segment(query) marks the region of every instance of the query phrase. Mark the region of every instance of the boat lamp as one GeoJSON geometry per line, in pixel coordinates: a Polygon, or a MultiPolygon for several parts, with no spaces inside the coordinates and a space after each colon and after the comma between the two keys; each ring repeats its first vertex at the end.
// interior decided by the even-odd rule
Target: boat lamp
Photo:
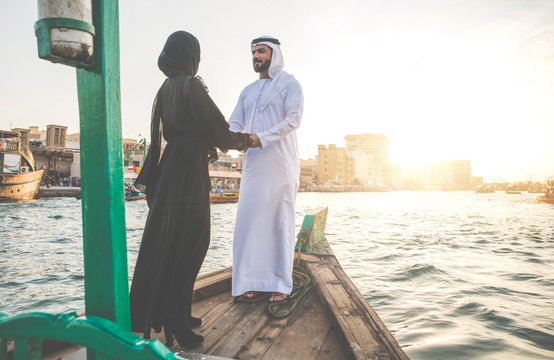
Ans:
{"type": "Polygon", "coordinates": [[[79,68],[89,68],[93,66],[93,57],[95,28],[92,23],[92,0],[38,0],[38,15],[39,19],[35,24],[35,34],[37,38],[38,52],[40,58],[56,63],[59,63],[79,68]]]}

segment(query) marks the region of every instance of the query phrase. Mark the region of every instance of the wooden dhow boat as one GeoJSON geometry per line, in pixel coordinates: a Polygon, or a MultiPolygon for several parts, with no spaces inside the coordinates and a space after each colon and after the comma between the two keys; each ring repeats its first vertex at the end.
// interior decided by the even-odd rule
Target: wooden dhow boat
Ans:
{"type": "Polygon", "coordinates": [[[541,196],[537,196],[536,198],[538,203],[543,203],[554,204],[554,198],[552,197],[541,196]]]}
{"type": "Polygon", "coordinates": [[[234,203],[238,202],[239,194],[238,192],[223,192],[221,193],[210,193],[210,203],[234,203]]]}
{"type": "Polygon", "coordinates": [[[0,201],[30,200],[35,198],[38,192],[42,178],[44,174],[44,169],[35,170],[35,165],[34,158],[30,150],[23,142],[19,133],[15,132],[0,130],[0,201]]]}

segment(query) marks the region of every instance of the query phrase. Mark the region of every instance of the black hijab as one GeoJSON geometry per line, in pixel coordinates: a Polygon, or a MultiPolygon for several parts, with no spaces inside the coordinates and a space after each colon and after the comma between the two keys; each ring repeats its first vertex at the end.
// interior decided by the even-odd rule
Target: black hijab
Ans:
{"type": "MultiPolygon", "coordinates": [[[[158,59],[158,66],[163,73],[169,78],[181,74],[195,76],[198,70],[200,58],[200,48],[198,40],[191,34],[185,31],[177,31],[169,36],[158,59]]],[[[160,158],[162,134],[162,129],[160,125],[161,119],[161,109],[158,102],[158,98],[160,95],[161,87],[153,103],[151,126],[151,142],[144,165],[134,184],[142,191],[147,194],[147,199],[150,206],[149,187],[155,183],[157,173],[158,163],[160,158]]]]}
{"type": "Polygon", "coordinates": [[[168,77],[172,77],[179,74],[183,74],[193,76],[197,73],[200,60],[200,46],[198,41],[195,36],[185,31],[177,31],[169,36],[161,53],[158,59],[158,66],[163,73],[168,77]]]}

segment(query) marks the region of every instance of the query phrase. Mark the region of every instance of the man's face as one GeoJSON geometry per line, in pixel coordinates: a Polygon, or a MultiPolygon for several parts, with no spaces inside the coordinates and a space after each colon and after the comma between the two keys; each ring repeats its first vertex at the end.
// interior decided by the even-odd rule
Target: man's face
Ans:
{"type": "Polygon", "coordinates": [[[271,64],[271,60],[272,52],[269,46],[265,45],[256,45],[252,50],[252,55],[253,67],[255,72],[260,73],[268,70],[271,64]]]}

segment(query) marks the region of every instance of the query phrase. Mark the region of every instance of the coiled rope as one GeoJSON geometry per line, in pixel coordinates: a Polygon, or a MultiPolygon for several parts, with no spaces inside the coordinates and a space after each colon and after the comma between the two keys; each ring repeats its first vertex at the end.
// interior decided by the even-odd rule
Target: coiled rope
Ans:
{"type": "Polygon", "coordinates": [[[290,295],[283,301],[279,302],[269,303],[267,310],[271,316],[279,319],[288,317],[295,309],[300,301],[311,291],[312,287],[311,279],[306,270],[302,265],[296,264],[293,269],[293,289],[290,295]]]}
{"type": "Polygon", "coordinates": [[[297,258],[296,263],[293,268],[293,288],[290,295],[283,301],[279,302],[269,303],[267,310],[271,316],[279,319],[288,317],[292,313],[299,303],[312,289],[312,284],[310,276],[308,274],[307,269],[300,264],[302,246],[307,242],[308,237],[303,233],[299,233],[297,237],[297,258]]]}

